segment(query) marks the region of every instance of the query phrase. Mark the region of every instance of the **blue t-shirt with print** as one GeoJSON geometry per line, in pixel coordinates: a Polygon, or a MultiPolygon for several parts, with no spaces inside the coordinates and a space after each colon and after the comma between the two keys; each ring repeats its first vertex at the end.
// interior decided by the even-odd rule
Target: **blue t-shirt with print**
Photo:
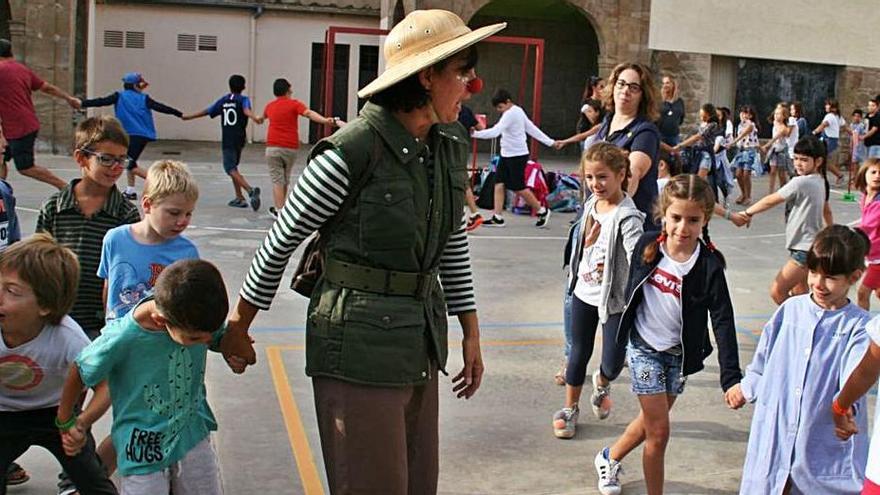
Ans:
{"type": "Polygon", "coordinates": [[[137,323],[131,313],[108,324],[97,339],[85,348],[75,360],[84,384],[92,388],[104,379],[108,380],[113,410],[111,437],[117,452],[118,469],[121,476],[150,474],[166,468],[183,458],[187,452],[218,428],[216,420],[206,400],[204,383],[205,367],[208,346],[203,344],[184,346],[173,341],[167,332],[146,330],[137,323]]]}
{"type": "Polygon", "coordinates": [[[125,315],[142,299],[149,294],[158,276],[165,267],[178,260],[185,259],[199,259],[198,249],[190,240],[181,235],[159,244],[143,244],[136,241],[131,232],[132,225],[122,225],[108,231],[104,238],[97,276],[107,281],[108,288],[107,295],[106,320],[110,321],[125,315]]]}
{"type": "Polygon", "coordinates": [[[252,109],[249,97],[238,93],[229,93],[216,100],[207,110],[208,115],[212,118],[219,116],[221,117],[222,147],[243,147],[246,140],[246,127],[248,122],[248,118],[243,111],[252,109]]]}

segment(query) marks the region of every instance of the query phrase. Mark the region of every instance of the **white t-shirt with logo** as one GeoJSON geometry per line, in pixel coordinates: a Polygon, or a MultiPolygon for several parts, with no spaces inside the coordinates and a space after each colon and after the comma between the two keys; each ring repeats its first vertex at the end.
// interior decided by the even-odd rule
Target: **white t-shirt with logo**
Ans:
{"type": "Polygon", "coordinates": [[[696,248],[688,260],[684,262],[677,262],[670,257],[662,244],[660,248],[663,256],[659,263],[643,286],[643,301],[638,307],[635,325],[640,337],[655,350],[665,351],[681,344],[682,313],[681,296],[681,289],[684,276],[688,274],[695,264],[700,252],[700,244],[696,248]]]}
{"type": "Polygon", "coordinates": [[[601,305],[601,288],[604,277],[604,266],[606,254],[611,241],[610,236],[611,226],[604,226],[611,219],[616,207],[602,214],[596,212],[595,207],[589,212],[595,222],[603,226],[600,230],[597,240],[593,245],[584,248],[584,252],[578,267],[578,278],[574,290],[574,295],[583,302],[595,306],[601,305]]]}
{"type": "Polygon", "coordinates": [[[0,337],[0,411],[22,411],[53,407],[59,404],[62,388],[71,365],[81,350],[90,343],[81,327],[69,316],[64,316],[59,325],[45,325],[38,336],[30,341],[10,349],[0,337]]]}

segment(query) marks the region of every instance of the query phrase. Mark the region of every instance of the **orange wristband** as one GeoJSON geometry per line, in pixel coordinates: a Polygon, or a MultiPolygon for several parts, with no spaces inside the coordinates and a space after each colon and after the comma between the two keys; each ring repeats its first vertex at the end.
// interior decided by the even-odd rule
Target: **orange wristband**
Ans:
{"type": "Polygon", "coordinates": [[[849,409],[845,409],[840,406],[837,399],[835,399],[832,404],[832,410],[835,415],[840,416],[844,416],[848,415],[849,409]]]}

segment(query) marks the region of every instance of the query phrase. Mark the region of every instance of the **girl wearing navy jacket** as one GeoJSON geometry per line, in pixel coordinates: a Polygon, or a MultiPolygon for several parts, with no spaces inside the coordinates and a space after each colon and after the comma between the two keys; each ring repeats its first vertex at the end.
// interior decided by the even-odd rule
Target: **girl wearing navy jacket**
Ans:
{"type": "Polygon", "coordinates": [[[617,495],[621,490],[618,475],[623,458],[644,441],[643,466],[648,495],[663,493],[665,452],[670,430],[669,412],[677,397],[684,390],[686,377],[701,370],[705,359],[712,351],[707,326],[710,315],[719,353],[721,387],[725,390],[741,381],[742,374],[740,369],[732,306],[724,273],[725,261],[710,240],[707,226],[715,205],[714,195],[707,181],[695,175],[683,174],[671,179],[660,194],[655,215],[662,225],[661,231],[642,234],[633,252],[626,292],[627,302],[617,334],[617,345],[626,345],[633,392],[638,396],[641,411],[615,443],[599,452],[594,461],[599,478],[598,487],[602,495],[617,495]]]}

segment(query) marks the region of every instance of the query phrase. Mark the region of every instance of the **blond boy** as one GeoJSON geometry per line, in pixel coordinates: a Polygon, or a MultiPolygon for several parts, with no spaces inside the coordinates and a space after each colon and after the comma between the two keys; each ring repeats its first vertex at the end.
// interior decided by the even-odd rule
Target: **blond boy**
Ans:
{"type": "Polygon", "coordinates": [[[196,259],[200,256],[194,243],[181,234],[189,225],[199,194],[198,188],[186,165],[180,161],[164,160],[155,162],[149,169],[141,201],[144,217],[139,222],[110,229],[104,239],[97,275],[104,280],[104,298],[107,322],[123,316],[151,291],[161,271],[167,266],[180,259],[196,259]]]}

